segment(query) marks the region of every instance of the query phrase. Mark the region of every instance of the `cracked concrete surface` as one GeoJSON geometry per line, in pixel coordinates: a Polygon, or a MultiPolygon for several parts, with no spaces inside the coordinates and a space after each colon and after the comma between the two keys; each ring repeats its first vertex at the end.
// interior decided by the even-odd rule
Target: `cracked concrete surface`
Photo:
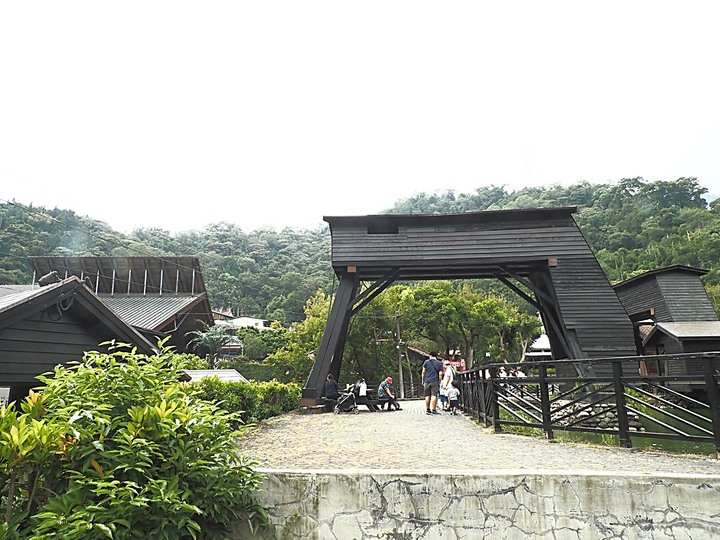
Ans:
{"type": "Polygon", "coordinates": [[[708,457],[632,451],[622,448],[550,443],[545,440],[514,435],[494,434],[462,416],[426,416],[420,402],[405,402],[402,412],[306,415],[290,414],[265,422],[240,441],[243,452],[257,459],[266,477],[258,499],[268,508],[281,539],[396,540],[522,539],[582,540],[601,539],[720,539],[720,461],[708,457]]]}
{"type": "Polygon", "coordinates": [[[494,473],[484,474],[443,474],[439,471],[423,474],[392,471],[268,471],[259,501],[269,508],[272,518],[287,539],[369,540],[374,539],[423,540],[446,539],[571,539],[576,540],[614,539],[631,540],[644,538],[708,540],[720,538],[720,522],[717,517],[720,500],[720,477],[674,476],[661,483],[646,475],[596,473],[589,475],[556,472],[541,474],[494,473]],[[282,493],[283,504],[278,504],[273,494],[282,493]]]}

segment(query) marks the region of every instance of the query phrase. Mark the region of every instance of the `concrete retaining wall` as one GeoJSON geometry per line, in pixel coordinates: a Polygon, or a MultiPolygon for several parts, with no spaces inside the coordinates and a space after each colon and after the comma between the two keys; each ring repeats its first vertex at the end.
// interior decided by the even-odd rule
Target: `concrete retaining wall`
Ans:
{"type": "Polygon", "coordinates": [[[277,539],[330,539],[335,540],[410,539],[504,539],[592,540],[601,539],[669,539],[716,540],[720,538],[720,476],[607,474],[568,472],[520,472],[516,471],[487,471],[481,474],[407,473],[400,471],[262,471],[266,476],[258,501],[268,509],[277,529],[277,539]]]}

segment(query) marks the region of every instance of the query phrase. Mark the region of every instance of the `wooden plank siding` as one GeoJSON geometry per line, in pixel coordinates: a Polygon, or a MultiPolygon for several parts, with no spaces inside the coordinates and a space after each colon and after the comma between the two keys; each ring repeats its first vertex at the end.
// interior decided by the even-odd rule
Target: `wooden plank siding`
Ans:
{"type": "Polygon", "coordinates": [[[671,318],[668,322],[695,321],[714,321],[718,319],[702,283],[697,275],[679,272],[656,275],[656,281],[659,289],[666,301],[671,318]]]}
{"type": "Polygon", "coordinates": [[[17,323],[13,326],[0,330],[0,382],[7,384],[29,384],[36,382],[35,376],[53,369],[57,365],[73,360],[81,360],[85,351],[97,350],[100,342],[115,338],[107,330],[103,331],[95,325],[90,325],[71,314],[65,314],[62,319],[54,322],[47,321],[45,312],[41,312],[17,323]]]}
{"type": "Polygon", "coordinates": [[[590,358],[613,356],[636,355],[636,350],[632,325],[624,309],[594,257],[587,254],[585,258],[571,259],[559,258],[557,267],[550,267],[550,273],[565,327],[575,332],[584,352],[590,358]]]}
{"type": "MultiPolygon", "coordinates": [[[[630,316],[643,316],[647,313],[652,313],[652,319],[657,323],[669,323],[714,321],[718,319],[700,279],[706,272],[700,269],[678,265],[650,271],[618,284],[614,288],[630,316]]],[[[718,340],[692,338],[679,340],[658,330],[645,344],[646,352],[658,352],[662,355],[669,355],[718,350],[718,340]]],[[[704,367],[701,361],[688,362],[669,359],[665,362],[666,375],[670,376],[701,375],[704,367]]],[[[675,385],[677,390],[685,391],[690,389],[684,385],[675,385]]]]}
{"type": "Polygon", "coordinates": [[[483,278],[522,276],[528,278],[537,272],[550,274],[561,320],[566,331],[575,332],[586,357],[634,355],[636,351],[631,322],[573,218],[574,208],[564,208],[519,210],[446,215],[394,215],[351,217],[325,217],[331,228],[332,242],[332,264],[338,276],[353,268],[360,280],[377,280],[395,269],[399,270],[399,280],[483,278]]]}
{"type": "Polygon", "coordinates": [[[501,263],[525,271],[529,263],[536,263],[561,254],[565,258],[588,257],[589,248],[573,221],[570,226],[535,229],[530,228],[508,231],[499,229],[468,231],[455,235],[449,226],[428,231],[424,235],[403,233],[403,227],[397,235],[369,235],[366,229],[332,228],[332,263],[336,271],[342,271],[348,266],[356,266],[362,270],[361,278],[372,279],[381,275],[390,268],[397,267],[405,268],[404,275],[413,271],[413,267],[431,267],[440,265],[449,270],[448,266],[455,265],[459,271],[475,272],[478,277],[491,275],[501,263]]]}
{"type": "MultiPolygon", "coordinates": [[[[153,346],[138,333],[124,323],[108,308],[75,276],[61,282],[21,293],[13,298],[7,295],[4,305],[0,306],[0,386],[8,386],[24,391],[39,384],[35,376],[52,370],[56,365],[81,360],[87,351],[101,350],[100,343],[115,340],[135,345],[141,353],[154,354],[153,346]]],[[[12,391],[16,398],[22,394],[12,391]]]]}
{"type": "Polygon", "coordinates": [[[694,268],[677,265],[651,271],[615,285],[614,289],[630,316],[654,309],[653,319],[657,322],[713,321],[718,320],[700,278],[706,271],[694,268]]]}
{"type": "Polygon", "coordinates": [[[627,312],[631,316],[649,311],[654,310],[653,319],[657,322],[673,322],[669,308],[661,291],[656,281],[652,280],[640,281],[630,287],[615,286],[615,290],[619,298],[625,307],[627,312]]]}

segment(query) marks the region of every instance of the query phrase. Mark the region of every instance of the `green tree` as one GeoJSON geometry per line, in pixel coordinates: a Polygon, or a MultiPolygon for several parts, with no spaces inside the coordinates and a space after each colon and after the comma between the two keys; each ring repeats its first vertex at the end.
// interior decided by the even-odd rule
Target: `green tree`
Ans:
{"type": "Polygon", "coordinates": [[[210,326],[204,323],[204,330],[196,330],[186,333],[195,337],[187,343],[195,351],[207,354],[211,356],[210,366],[215,370],[218,366],[218,357],[223,347],[233,342],[236,338],[227,332],[225,327],[217,325],[210,326]]]}
{"type": "Polygon", "coordinates": [[[331,298],[322,291],[317,291],[315,295],[306,301],[305,310],[305,320],[292,324],[287,334],[288,344],[278,349],[275,353],[268,356],[267,361],[276,365],[283,371],[285,380],[281,382],[288,382],[293,380],[302,381],[306,380],[311,370],[325,327],[331,304],[331,298]]]}

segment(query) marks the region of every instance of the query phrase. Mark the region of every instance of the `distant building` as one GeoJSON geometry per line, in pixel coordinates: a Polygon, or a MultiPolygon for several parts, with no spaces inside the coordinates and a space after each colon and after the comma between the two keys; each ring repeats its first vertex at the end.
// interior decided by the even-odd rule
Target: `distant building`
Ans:
{"type": "Polygon", "coordinates": [[[241,328],[255,328],[262,331],[267,330],[274,330],[271,326],[272,321],[263,319],[248,317],[240,317],[238,318],[222,320],[217,320],[216,324],[230,327],[238,329],[241,328]]]}
{"type": "Polygon", "coordinates": [[[235,369],[219,369],[215,370],[183,370],[183,374],[181,377],[181,381],[188,382],[196,382],[208,377],[216,377],[223,382],[243,382],[248,383],[249,381],[235,369]]]}
{"type": "Polygon", "coordinates": [[[530,346],[525,354],[525,360],[533,361],[550,360],[552,359],[552,353],[549,339],[546,334],[543,334],[535,340],[530,346]]]}
{"type": "Polygon", "coordinates": [[[663,359],[662,355],[720,351],[720,323],[700,279],[708,271],[686,266],[676,265],[647,272],[615,285],[614,288],[634,325],[638,354],[659,356],[657,360],[648,360],[641,363],[641,374],[666,376],[702,375],[704,367],[701,361],[689,362],[663,359]]]}

